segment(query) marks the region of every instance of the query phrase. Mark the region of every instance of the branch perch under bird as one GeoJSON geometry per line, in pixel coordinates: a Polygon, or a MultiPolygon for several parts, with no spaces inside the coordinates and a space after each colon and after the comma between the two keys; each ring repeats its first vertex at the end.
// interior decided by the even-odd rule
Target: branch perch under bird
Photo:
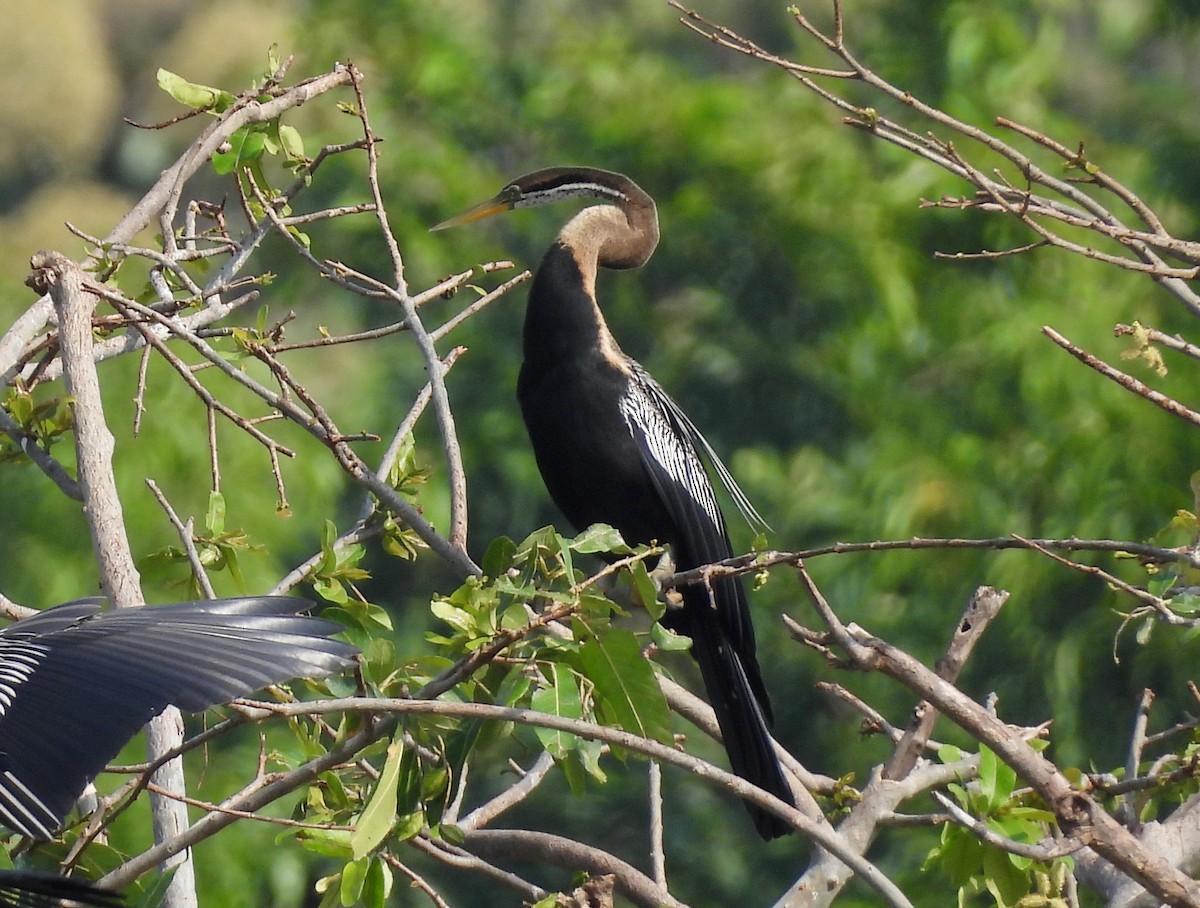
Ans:
{"type": "MultiPolygon", "coordinates": [[[[625,175],[587,167],[557,167],[530,173],[511,182],[494,197],[433,228],[437,230],[512,210],[577,199],[599,199],[602,204],[584,208],[563,227],[533,277],[524,325],[524,358],[518,382],[518,399],[541,473],[552,498],[578,531],[598,522],[614,526],[630,544],[668,543],[676,565],[683,571],[724,560],[732,555],[725,521],[704,465],[705,460],[748,521],[763,522],[699,430],[642,366],[622,352],[608,327],[595,296],[597,268],[628,270],[644,265],[660,239],[656,207],[651,197],[625,175]]],[[[684,606],[663,618],[673,631],[689,636],[735,773],[794,807],[795,799],[775,752],[771,736],[772,712],[755,654],[755,638],[745,591],[737,577],[721,576],[682,588],[684,606]]],[[[775,815],[748,804],[756,829],[767,840],[791,831],[791,827],[775,815]]]]}

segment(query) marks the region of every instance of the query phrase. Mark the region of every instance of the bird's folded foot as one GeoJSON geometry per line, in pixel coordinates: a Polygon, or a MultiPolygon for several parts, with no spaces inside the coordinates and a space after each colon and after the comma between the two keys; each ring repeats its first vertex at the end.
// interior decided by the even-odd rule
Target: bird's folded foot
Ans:
{"type": "Polygon", "coordinates": [[[676,574],[675,565],[669,548],[662,555],[653,569],[649,571],[649,576],[660,598],[668,609],[677,609],[683,607],[683,597],[679,590],[673,587],[664,588],[665,582],[676,574]]]}

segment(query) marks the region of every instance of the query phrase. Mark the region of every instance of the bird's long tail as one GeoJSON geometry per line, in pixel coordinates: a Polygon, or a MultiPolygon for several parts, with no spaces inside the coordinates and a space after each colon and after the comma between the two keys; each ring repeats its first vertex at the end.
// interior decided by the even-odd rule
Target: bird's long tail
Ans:
{"type": "MultiPolygon", "coordinates": [[[[709,700],[715,712],[733,772],[747,781],[771,793],[794,807],[795,799],[775,751],[770,731],[771,721],[770,708],[751,641],[748,647],[736,647],[719,619],[720,604],[715,610],[706,588],[695,586],[684,590],[687,629],[680,629],[692,637],[692,653],[698,662],[709,700]]],[[[751,803],[745,803],[758,832],[766,841],[791,832],[793,828],[777,816],[751,803]]],[[[737,595],[742,592],[734,580],[735,590],[717,590],[718,597],[727,592],[737,595]]]]}

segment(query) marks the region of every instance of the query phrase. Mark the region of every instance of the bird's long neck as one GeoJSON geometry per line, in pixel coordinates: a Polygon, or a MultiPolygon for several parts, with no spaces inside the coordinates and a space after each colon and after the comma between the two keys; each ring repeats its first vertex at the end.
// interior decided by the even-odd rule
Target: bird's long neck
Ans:
{"type": "Polygon", "coordinates": [[[623,206],[601,205],[586,208],[569,221],[543,259],[534,278],[526,314],[524,340],[526,360],[577,355],[597,349],[614,364],[622,363],[624,357],[609,330],[596,300],[595,286],[598,268],[627,269],[640,267],[650,258],[658,241],[658,223],[654,202],[635,185],[636,194],[631,194],[623,206]]]}
{"type": "Polygon", "coordinates": [[[523,332],[525,368],[549,367],[562,361],[585,356],[598,351],[615,364],[624,358],[609,330],[595,299],[594,289],[596,265],[594,260],[581,260],[576,250],[560,241],[555,242],[546,253],[534,276],[528,299],[523,332]]]}

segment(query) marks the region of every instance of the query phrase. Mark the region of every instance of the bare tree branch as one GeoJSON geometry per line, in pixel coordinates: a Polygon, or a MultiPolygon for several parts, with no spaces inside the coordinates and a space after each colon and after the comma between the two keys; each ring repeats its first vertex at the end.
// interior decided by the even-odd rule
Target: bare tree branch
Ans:
{"type": "MultiPolygon", "coordinates": [[[[29,282],[39,293],[49,293],[54,302],[68,394],[72,394],[79,482],[104,594],[115,607],[144,606],[139,576],[126,533],[112,463],[114,440],[105,420],[99,382],[92,355],[92,314],[97,298],[84,290],[83,272],[60,253],[40,252],[30,261],[34,271],[29,282]]],[[[147,748],[151,758],[177,747],[183,740],[180,711],[171,706],[147,726],[147,748]]],[[[197,905],[194,871],[189,854],[170,862],[175,871],[163,901],[166,908],[192,908],[197,905]]],[[[181,833],[188,825],[186,805],[156,796],[152,812],[156,841],[162,842],[181,833]]],[[[181,759],[160,766],[154,781],[167,791],[184,794],[186,790],[181,759]]]]}

